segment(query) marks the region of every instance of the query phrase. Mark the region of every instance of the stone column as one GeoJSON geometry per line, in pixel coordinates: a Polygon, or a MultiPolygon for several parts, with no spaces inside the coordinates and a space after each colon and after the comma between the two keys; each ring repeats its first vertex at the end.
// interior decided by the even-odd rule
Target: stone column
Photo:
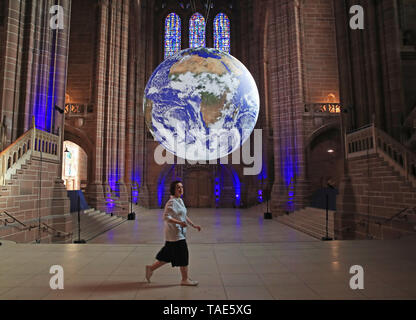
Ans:
{"type": "Polygon", "coordinates": [[[268,33],[269,37],[268,50],[269,55],[270,93],[269,99],[272,115],[272,124],[274,136],[274,144],[275,163],[274,167],[275,179],[271,196],[273,213],[282,214],[286,211],[292,211],[302,208],[305,204],[308,186],[305,176],[304,148],[302,120],[304,107],[302,83],[299,20],[299,5],[297,0],[283,0],[278,2],[274,1],[269,1],[270,15],[268,21],[268,33]]]}
{"type": "Polygon", "coordinates": [[[142,104],[145,87],[150,77],[158,63],[155,59],[154,46],[154,11],[155,1],[149,0],[141,1],[140,30],[139,36],[140,42],[138,45],[139,58],[138,71],[139,78],[137,88],[139,95],[139,111],[136,120],[138,124],[138,142],[136,146],[138,149],[136,166],[138,167],[142,181],[139,192],[139,204],[148,207],[153,203],[157,203],[157,192],[151,192],[158,189],[153,187],[154,181],[150,181],[151,177],[149,173],[153,160],[153,156],[154,148],[153,143],[148,143],[147,138],[147,134],[148,130],[145,124],[142,104]],[[147,156],[150,152],[152,157],[147,156]]]}
{"type": "Polygon", "coordinates": [[[94,167],[90,169],[92,171],[91,180],[86,189],[86,196],[91,206],[103,211],[106,211],[106,204],[104,195],[103,180],[103,175],[105,171],[104,162],[104,138],[105,116],[106,104],[105,106],[106,90],[105,86],[106,78],[107,52],[108,12],[109,0],[99,0],[98,12],[99,20],[97,35],[97,51],[95,81],[94,98],[96,110],[96,133],[94,138],[95,144],[95,158],[94,167]]]}
{"type": "Polygon", "coordinates": [[[96,104],[97,108],[96,165],[92,183],[87,190],[89,198],[94,198],[94,202],[99,209],[125,216],[128,212],[128,195],[125,183],[126,147],[126,122],[128,61],[129,12],[130,6],[130,0],[109,0],[100,2],[99,10],[100,14],[100,27],[98,33],[98,56],[96,68],[96,104]]]}
{"type": "Polygon", "coordinates": [[[365,13],[365,30],[353,30],[349,28],[350,16],[347,9],[356,4],[353,0],[341,1],[333,0],[334,5],[336,22],[336,33],[340,80],[340,96],[341,104],[350,108],[351,127],[361,127],[375,121],[376,126],[384,130],[395,138],[399,140],[401,128],[401,117],[405,112],[405,106],[402,88],[400,48],[400,40],[397,3],[395,0],[375,1],[365,1],[361,3],[365,13]]]}

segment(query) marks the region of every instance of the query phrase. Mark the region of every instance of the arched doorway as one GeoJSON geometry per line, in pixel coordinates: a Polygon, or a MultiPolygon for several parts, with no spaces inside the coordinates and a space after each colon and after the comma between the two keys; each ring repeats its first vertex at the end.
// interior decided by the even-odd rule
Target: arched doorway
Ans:
{"type": "Polygon", "coordinates": [[[212,172],[207,170],[191,170],[186,173],[184,180],[184,200],[187,206],[197,208],[203,208],[212,207],[213,203],[213,189],[212,172]]]}
{"type": "Polygon", "coordinates": [[[308,166],[307,170],[312,192],[310,205],[314,207],[323,208],[326,206],[325,200],[326,194],[330,193],[329,202],[330,210],[335,210],[336,204],[336,195],[343,173],[343,152],[341,144],[341,138],[339,129],[335,127],[329,127],[324,130],[311,137],[308,147],[308,166]]]}
{"type": "Polygon", "coordinates": [[[64,141],[63,152],[62,178],[66,187],[68,191],[75,190],[81,190],[85,187],[87,182],[88,162],[88,157],[85,151],[78,145],[70,141],[64,141]]]}

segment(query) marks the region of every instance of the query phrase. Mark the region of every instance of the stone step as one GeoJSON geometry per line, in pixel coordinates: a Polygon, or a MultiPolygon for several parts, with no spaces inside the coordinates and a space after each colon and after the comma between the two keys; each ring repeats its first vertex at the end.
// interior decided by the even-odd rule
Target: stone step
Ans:
{"type": "MultiPolygon", "coordinates": [[[[80,216],[81,235],[81,239],[88,241],[102,233],[112,229],[127,220],[117,216],[113,216],[92,208],[84,211],[80,216]]],[[[73,232],[74,234],[73,239],[76,240],[78,239],[78,217],[77,213],[73,213],[73,232]]]]}
{"type": "MultiPolygon", "coordinates": [[[[102,225],[107,223],[108,221],[112,221],[117,219],[119,217],[114,216],[112,217],[108,216],[110,217],[105,217],[105,219],[95,220],[88,220],[90,219],[81,220],[81,229],[90,230],[92,230],[98,228],[102,225]]],[[[78,221],[75,221],[74,225],[77,229],[78,227],[78,221]]]]}
{"type": "MultiPolygon", "coordinates": [[[[321,227],[325,228],[326,226],[326,220],[322,220],[310,219],[302,217],[298,217],[294,216],[291,217],[289,216],[284,217],[292,221],[297,222],[316,227],[321,227]]],[[[330,228],[334,226],[334,221],[332,221],[328,220],[328,225],[330,228]]]]}
{"type": "MultiPolygon", "coordinates": [[[[100,220],[84,218],[85,219],[81,219],[81,228],[84,229],[93,229],[109,220],[107,219],[100,219],[100,220]]],[[[74,227],[78,228],[78,219],[74,220],[74,227]]]]}
{"type": "MultiPolygon", "coordinates": [[[[288,215],[278,217],[278,221],[283,223],[293,228],[303,232],[316,238],[321,239],[326,236],[326,210],[311,207],[307,207],[288,215]]],[[[335,211],[331,210],[328,210],[328,236],[334,238],[334,217],[335,211]]]]}
{"type": "Polygon", "coordinates": [[[111,215],[101,212],[97,212],[99,213],[89,214],[86,216],[84,216],[84,218],[88,217],[98,221],[98,220],[105,219],[107,217],[111,217],[111,215]]]}
{"type": "MultiPolygon", "coordinates": [[[[325,223],[321,223],[313,222],[301,219],[291,218],[286,216],[283,219],[294,224],[298,225],[303,228],[307,229],[311,229],[312,231],[321,232],[326,232],[326,225],[325,223]]],[[[333,232],[334,228],[334,224],[328,223],[328,228],[329,232],[333,232]]]]}
{"type": "MultiPolygon", "coordinates": [[[[326,222],[324,221],[319,221],[307,220],[302,218],[285,216],[286,217],[281,217],[281,219],[284,219],[290,222],[301,225],[302,227],[309,228],[313,228],[319,230],[326,230],[326,222]]],[[[328,221],[328,229],[333,231],[334,227],[334,223],[328,221]]]]}
{"type": "MultiPolygon", "coordinates": [[[[298,211],[297,211],[285,216],[290,217],[295,217],[307,220],[320,222],[321,221],[326,221],[326,214],[320,215],[311,214],[310,212],[298,211]]],[[[328,221],[330,222],[334,222],[334,214],[328,213],[328,221]]]]}
{"type": "Polygon", "coordinates": [[[92,231],[83,233],[81,231],[82,238],[87,241],[88,241],[112,229],[124,222],[127,220],[121,218],[117,218],[117,219],[112,220],[105,224],[101,225],[99,229],[93,230],[92,231]]]}
{"type": "MultiPolygon", "coordinates": [[[[295,212],[289,215],[294,215],[307,218],[312,219],[320,220],[321,219],[325,220],[326,218],[326,213],[318,214],[306,211],[298,211],[300,212],[295,212]]],[[[334,214],[329,212],[328,213],[328,220],[334,220],[334,214]]]]}
{"type": "MultiPolygon", "coordinates": [[[[316,230],[310,228],[306,228],[299,225],[288,222],[288,223],[283,222],[283,223],[292,228],[309,235],[317,239],[322,240],[323,237],[326,237],[327,233],[323,230],[316,231],[316,230]]],[[[335,238],[334,233],[329,230],[328,233],[328,237],[329,237],[333,239],[335,238]]]]}
{"type": "MultiPolygon", "coordinates": [[[[326,229],[325,226],[318,226],[312,225],[303,221],[299,221],[288,219],[283,219],[285,223],[286,221],[288,224],[295,225],[304,230],[310,230],[310,231],[315,233],[324,234],[326,233],[326,229]]],[[[333,225],[332,227],[328,226],[328,231],[329,233],[333,233],[334,231],[333,225]]]]}
{"type": "MultiPolygon", "coordinates": [[[[326,214],[326,209],[317,208],[311,207],[305,207],[303,210],[313,213],[320,214],[326,214]]],[[[328,210],[329,215],[330,214],[334,214],[335,212],[335,210],[328,210]]]]}
{"type": "MultiPolygon", "coordinates": [[[[326,211],[324,210],[319,212],[317,211],[303,209],[295,212],[289,215],[290,216],[297,214],[296,215],[296,216],[303,217],[309,219],[314,219],[319,220],[321,219],[326,220],[326,211]]],[[[328,219],[329,221],[333,221],[334,219],[334,211],[330,211],[329,209],[328,214],[328,219]]]]}
{"type": "MultiPolygon", "coordinates": [[[[286,220],[281,221],[277,220],[280,222],[292,228],[302,232],[311,236],[317,239],[321,240],[326,234],[327,233],[318,233],[308,228],[305,228],[286,220]]],[[[334,234],[330,232],[328,233],[329,237],[330,237],[334,238],[334,234]]]]}

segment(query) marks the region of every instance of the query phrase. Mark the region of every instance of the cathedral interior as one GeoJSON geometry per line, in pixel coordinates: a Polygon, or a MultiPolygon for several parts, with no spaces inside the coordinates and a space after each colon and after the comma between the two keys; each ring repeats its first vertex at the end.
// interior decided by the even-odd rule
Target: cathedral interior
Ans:
{"type": "MultiPolygon", "coordinates": [[[[105,243],[126,245],[126,253],[128,244],[158,243],[160,228],[160,213],[169,199],[171,181],[181,180],[185,188],[183,199],[197,221],[199,216],[207,225],[207,237],[194,235],[196,243],[272,243],[295,238],[306,248],[316,251],[328,236],[349,252],[341,243],[362,243],[358,256],[368,254],[379,239],[394,253],[394,241],[412,241],[416,232],[416,1],[412,0],[26,0],[1,0],[0,9],[0,242],[5,250],[13,244],[58,244],[65,246],[83,238],[92,244],[105,243]],[[182,50],[199,47],[214,48],[239,60],[253,77],[259,96],[258,118],[247,141],[251,161],[234,161],[235,154],[242,155],[242,147],[227,155],[225,163],[184,162],[175,154],[173,164],[160,164],[155,160],[160,144],[149,128],[146,110],[146,86],[159,65],[182,50]],[[245,223],[254,223],[253,229],[237,232],[245,223]],[[219,225],[228,222],[231,231],[222,233],[219,225]]],[[[408,257],[406,273],[414,276],[416,262],[414,254],[408,257]]],[[[406,297],[415,297],[416,284],[406,292],[406,297]]],[[[225,297],[242,298],[233,291],[227,291],[225,297]]],[[[414,252],[414,242],[401,247],[414,252]]],[[[304,295],[284,296],[288,298],[309,297],[302,288],[304,295]]],[[[4,253],[11,261],[14,249],[4,253]]],[[[4,270],[13,266],[11,262],[3,266],[4,270]]],[[[0,300],[4,291],[0,282],[0,300]]]]}

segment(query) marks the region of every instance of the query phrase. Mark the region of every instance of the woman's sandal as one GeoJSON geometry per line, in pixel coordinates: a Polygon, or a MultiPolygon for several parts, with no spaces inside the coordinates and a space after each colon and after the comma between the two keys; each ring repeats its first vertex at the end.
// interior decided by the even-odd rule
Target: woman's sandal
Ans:
{"type": "Polygon", "coordinates": [[[188,279],[187,281],[181,281],[181,285],[184,286],[196,286],[198,285],[198,281],[196,281],[188,279]]]}

